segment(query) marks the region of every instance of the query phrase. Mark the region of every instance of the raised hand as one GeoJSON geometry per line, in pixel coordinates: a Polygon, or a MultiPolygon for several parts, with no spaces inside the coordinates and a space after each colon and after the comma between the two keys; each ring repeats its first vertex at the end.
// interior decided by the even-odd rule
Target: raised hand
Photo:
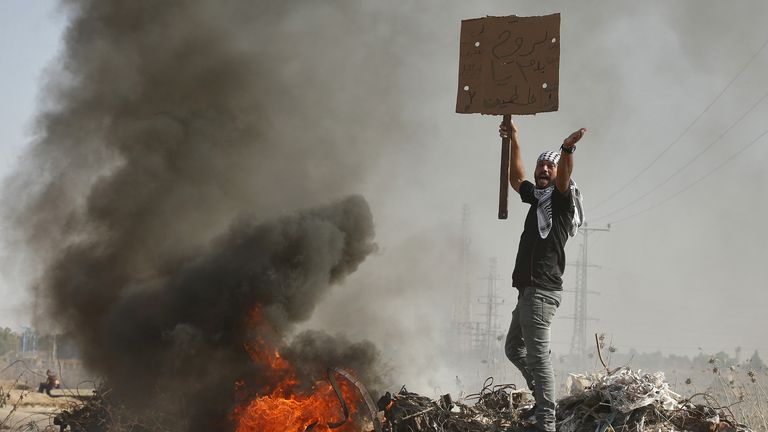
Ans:
{"type": "Polygon", "coordinates": [[[511,138],[516,135],[518,131],[513,121],[510,120],[510,124],[506,125],[503,121],[500,125],[499,129],[499,133],[502,138],[511,138]]]}
{"type": "Polygon", "coordinates": [[[580,129],[574,132],[568,137],[563,141],[563,146],[567,147],[571,147],[573,146],[586,134],[587,130],[586,128],[580,128],[580,129]]]}

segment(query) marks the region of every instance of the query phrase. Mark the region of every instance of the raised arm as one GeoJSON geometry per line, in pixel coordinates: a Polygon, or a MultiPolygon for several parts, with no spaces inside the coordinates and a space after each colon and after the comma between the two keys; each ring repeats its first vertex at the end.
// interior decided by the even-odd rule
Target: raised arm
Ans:
{"type": "Polygon", "coordinates": [[[574,149],[577,142],[583,137],[587,130],[586,128],[582,128],[572,133],[569,137],[567,137],[564,141],[561,148],[560,157],[557,169],[557,174],[555,183],[557,188],[561,193],[565,193],[569,189],[571,176],[573,169],[573,151],[569,151],[569,149],[574,149]]]}
{"type": "Polygon", "coordinates": [[[510,138],[510,152],[509,175],[509,183],[514,190],[519,193],[520,186],[525,178],[525,174],[524,169],[520,155],[520,148],[518,140],[518,130],[511,120],[509,126],[502,122],[499,129],[501,138],[510,138]]]}

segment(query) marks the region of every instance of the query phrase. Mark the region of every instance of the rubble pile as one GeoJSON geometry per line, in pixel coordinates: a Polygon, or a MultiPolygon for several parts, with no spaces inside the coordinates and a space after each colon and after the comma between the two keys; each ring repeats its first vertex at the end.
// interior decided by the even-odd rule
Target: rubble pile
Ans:
{"type": "Polygon", "coordinates": [[[521,422],[519,409],[522,405],[531,403],[530,393],[515,389],[515,385],[500,385],[492,387],[489,378],[480,393],[467,396],[461,401],[454,402],[448,394],[444,395],[437,401],[409,392],[404,386],[395,396],[387,392],[378,402],[379,409],[384,411],[385,419],[383,427],[384,432],[417,431],[496,431],[503,430],[521,422]],[[474,402],[471,406],[468,402],[474,402]]]}
{"type": "MultiPolygon", "coordinates": [[[[664,432],[679,431],[702,432],[751,432],[750,427],[736,422],[728,407],[722,407],[708,394],[698,394],[686,399],[672,391],[661,372],[643,373],[626,368],[590,375],[570,375],[566,387],[567,395],[559,400],[557,406],[557,432],[664,432]],[[703,402],[699,404],[692,402],[694,398],[703,402]]],[[[410,392],[404,386],[395,394],[387,393],[375,404],[368,398],[366,405],[371,421],[360,430],[382,432],[515,432],[535,429],[535,420],[532,414],[533,398],[528,390],[518,390],[512,384],[494,385],[490,377],[479,393],[465,396],[455,401],[448,393],[435,400],[410,392]]],[[[116,424],[122,425],[118,430],[135,431],[155,431],[148,420],[138,421],[122,415],[101,398],[97,396],[72,409],[61,412],[52,422],[62,431],[83,432],[104,432],[114,430],[116,424]]],[[[308,427],[304,432],[314,430],[314,424],[308,427]]],[[[362,394],[368,394],[361,385],[362,394]]]]}
{"type": "MultiPolygon", "coordinates": [[[[606,373],[590,375],[570,375],[567,387],[569,395],[559,400],[557,407],[557,428],[559,432],[689,431],[694,432],[750,432],[750,427],[735,422],[728,408],[719,406],[711,397],[701,397],[705,404],[696,404],[671,391],[663,373],[640,373],[627,368],[620,368],[606,373]]],[[[385,394],[379,402],[379,408],[384,411],[385,419],[382,429],[386,432],[489,432],[535,430],[535,421],[527,411],[531,404],[530,393],[516,389],[511,385],[491,387],[486,383],[482,392],[455,402],[446,394],[437,401],[409,392],[404,388],[395,395],[385,394]]]]}

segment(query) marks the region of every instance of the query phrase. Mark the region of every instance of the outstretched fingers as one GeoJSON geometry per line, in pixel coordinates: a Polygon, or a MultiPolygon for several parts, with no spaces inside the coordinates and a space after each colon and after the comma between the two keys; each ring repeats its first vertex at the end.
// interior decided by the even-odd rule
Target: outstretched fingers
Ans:
{"type": "Polygon", "coordinates": [[[586,128],[580,128],[580,129],[574,132],[568,137],[565,139],[563,144],[566,146],[572,146],[574,145],[586,134],[587,130],[586,128]]]}

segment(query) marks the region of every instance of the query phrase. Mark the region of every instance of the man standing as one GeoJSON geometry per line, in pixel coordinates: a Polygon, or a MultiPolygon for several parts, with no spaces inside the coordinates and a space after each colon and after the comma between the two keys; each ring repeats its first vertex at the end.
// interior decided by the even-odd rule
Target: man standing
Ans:
{"type": "Polygon", "coordinates": [[[521,372],[533,394],[536,402],[535,413],[537,430],[548,432],[555,432],[555,392],[554,375],[550,355],[550,327],[556,311],[560,304],[562,289],[562,276],[566,262],[564,249],[567,239],[574,234],[579,222],[573,219],[578,214],[574,198],[578,193],[571,179],[575,146],[587,131],[583,127],[565,139],[559,151],[544,152],[538,157],[534,174],[534,184],[526,180],[520,154],[517,129],[512,122],[500,125],[500,136],[510,139],[510,153],[509,178],[512,188],[519,193],[523,202],[531,205],[525,220],[524,229],[520,239],[513,275],[513,286],[519,290],[517,305],[513,312],[510,327],[505,344],[505,354],[521,372]]]}

